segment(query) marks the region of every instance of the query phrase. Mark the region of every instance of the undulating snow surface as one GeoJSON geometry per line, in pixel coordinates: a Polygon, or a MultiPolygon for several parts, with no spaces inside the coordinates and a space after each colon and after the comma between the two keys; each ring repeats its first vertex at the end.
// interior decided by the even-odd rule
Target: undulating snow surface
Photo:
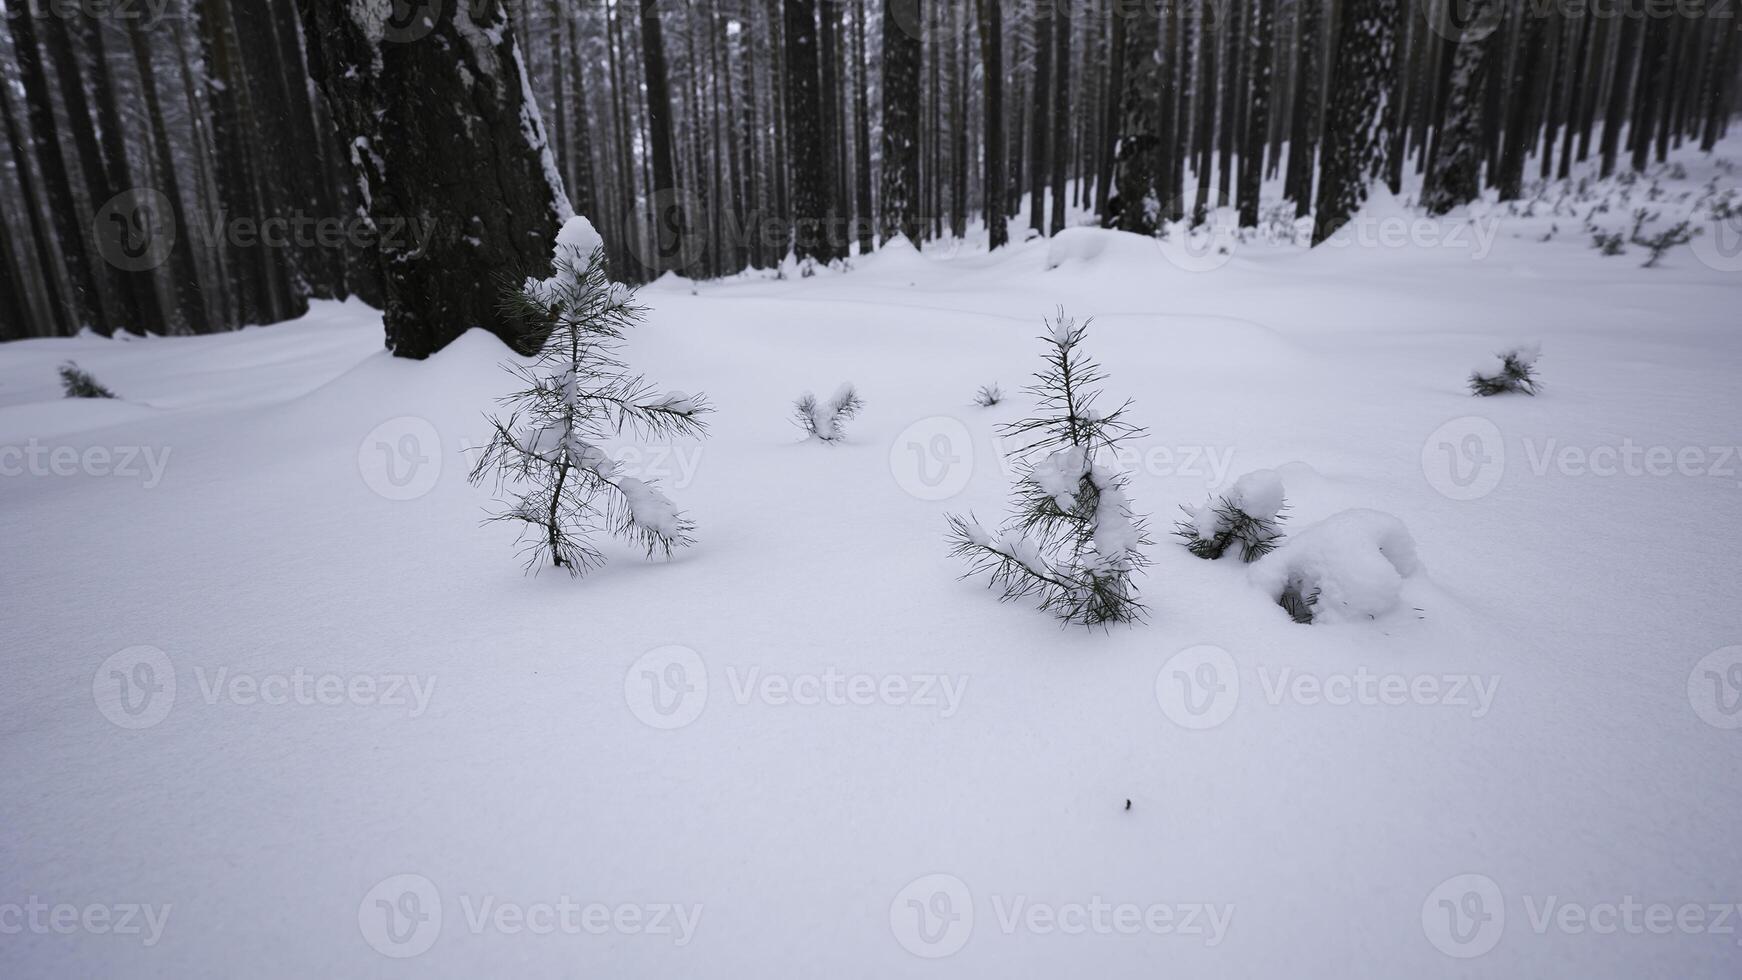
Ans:
{"type": "MultiPolygon", "coordinates": [[[[304,321],[197,339],[27,341],[0,348],[0,581],[0,976],[1036,976],[1735,976],[1742,961],[1742,664],[1739,278],[1684,246],[1646,270],[1639,255],[1604,257],[1542,215],[1479,220],[1459,245],[1375,242],[1319,250],[1239,241],[1182,265],[1177,251],[1136,239],[882,253],[809,278],[656,283],[624,353],[634,367],[717,405],[708,442],[610,446],[622,473],[657,484],[697,522],[697,545],[664,564],[602,539],[611,563],[585,578],[524,574],[483,490],[463,479],[495,398],[511,388],[503,345],[477,331],[422,364],[383,354],[377,315],[357,304],[321,304],[304,321]],[[1141,586],[1150,622],[1103,632],[1066,628],[959,577],[944,542],[946,512],[1002,514],[1009,484],[995,430],[1024,413],[1044,316],[1060,306],[1092,324],[1087,345],[1149,433],[1124,460],[1132,500],[1159,528],[1141,586]],[[1252,565],[1197,560],[1164,531],[1186,505],[1263,468],[1287,485],[1286,529],[1319,559],[1385,537],[1380,517],[1317,546],[1305,528],[1349,509],[1393,514],[1419,557],[1392,613],[1299,626],[1275,603],[1252,565]],[[791,417],[795,392],[850,376],[866,405],[838,442],[807,441],[791,417]],[[1494,352],[1540,339],[1542,395],[1471,398],[1467,367],[1494,352]],[[61,400],[55,367],[73,358],[121,399],[61,400]],[[990,380],[1009,394],[989,410],[970,403],[990,380]]],[[[1689,188],[1714,175],[1691,157],[1689,188]]]]}

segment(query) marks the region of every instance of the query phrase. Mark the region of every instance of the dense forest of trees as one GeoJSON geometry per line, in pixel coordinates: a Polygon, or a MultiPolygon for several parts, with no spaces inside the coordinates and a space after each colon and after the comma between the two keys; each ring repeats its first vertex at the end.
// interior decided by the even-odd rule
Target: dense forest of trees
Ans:
{"type": "Polygon", "coordinates": [[[1225,207],[1244,225],[1258,224],[1264,182],[1277,180],[1290,217],[1312,215],[1320,241],[1358,209],[1370,186],[1421,175],[1423,206],[1440,214],[1490,189],[1507,200],[1589,158],[1605,173],[1649,167],[1686,141],[1710,150],[1735,114],[1742,45],[1729,6],[1688,0],[1208,0],[637,0],[158,0],[129,4],[2,0],[0,108],[8,152],[0,163],[0,338],[116,330],[198,333],[297,317],[311,298],[358,296],[386,309],[390,347],[420,357],[469,323],[494,319],[498,280],[533,271],[570,204],[602,232],[614,276],[640,282],[672,269],[699,278],[777,267],[789,256],[826,263],[882,247],[899,234],[917,242],[987,231],[994,249],[1009,240],[1006,220],[1027,212],[1017,234],[1056,235],[1075,208],[1110,226],[1150,235],[1225,207]]]}

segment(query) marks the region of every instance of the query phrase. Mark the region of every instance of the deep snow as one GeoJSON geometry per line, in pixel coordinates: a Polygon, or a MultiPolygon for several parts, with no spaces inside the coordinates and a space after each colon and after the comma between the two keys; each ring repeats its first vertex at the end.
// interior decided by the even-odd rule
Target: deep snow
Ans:
{"type": "Polygon", "coordinates": [[[1187,264],[1150,241],[877,255],[807,279],[656,283],[625,353],[634,367],[717,405],[707,442],[613,447],[626,472],[652,478],[697,522],[697,545],[662,564],[607,540],[608,565],[584,578],[523,575],[504,528],[479,525],[492,500],[463,478],[494,398],[510,389],[505,347],[476,331],[423,364],[382,354],[377,316],[358,304],[321,304],[303,321],[201,339],[37,340],[0,347],[2,608],[0,617],[0,976],[36,976],[1506,976],[1734,976],[1741,962],[1741,644],[1738,277],[1683,246],[1648,271],[1637,256],[1604,257],[1545,216],[1496,221],[1489,251],[1423,243],[1317,250],[1250,242],[1187,264]],[[946,556],[944,513],[1002,514],[1008,483],[994,429],[1022,415],[1045,316],[1059,306],[1094,321],[1087,345],[1150,434],[1127,461],[1132,501],[1162,527],[1244,472],[1274,468],[1286,483],[1290,532],[1347,509],[1383,510],[1406,525],[1421,558],[1397,612],[1377,620],[1295,625],[1235,561],[1202,562],[1161,532],[1141,584],[1151,621],[1105,632],[1060,628],[1029,606],[1001,604],[946,556]],[[795,392],[849,376],[866,403],[841,442],[806,441],[791,416],[795,392]],[[1498,349],[1541,340],[1542,396],[1473,399],[1467,366],[1498,349]],[[122,400],[60,400],[54,367],[72,357],[122,400]],[[153,907],[161,934],[113,934],[132,903],[153,907]],[[1008,394],[990,410],[972,405],[975,387],[996,380],[1008,394]],[[1655,903],[1687,917],[1659,935],[1655,903]]]}

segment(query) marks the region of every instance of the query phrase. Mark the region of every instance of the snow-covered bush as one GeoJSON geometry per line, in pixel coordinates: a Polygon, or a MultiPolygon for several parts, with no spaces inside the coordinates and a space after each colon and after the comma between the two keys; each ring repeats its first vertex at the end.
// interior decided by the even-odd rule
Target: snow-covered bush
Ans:
{"type": "Polygon", "coordinates": [[[1643,263],[1642,268],[1653,268],[1667,251],[1675,246],[1689,243],[1702,229],[1693,229],[1688,221],[1684,220],[1651,234],[1636,230],[1631,239],[1632,243],[1649,251],[1649,258],[1643,263]]]}
{"type": "Polygon", "coordinates": [[[1095,407],[1104,373],[1081,349],[1088,323],[1078,325],[1060,311],[1043,340],[1048,344],[1045,368],[1027,390],[1039,400],[1037,415],[1003,427],[1003,434],[1017,445],[1009,454],[1023,474],[1013,492],[1016,512],[994,533],[972,516],[949,515],[951,553],[968,561],[971,575],[987,573],[1006,601],[1033,595],[1063,621],[1091,626],[1133,621],[1143,614],[1132,574],[1149,563],[1139,548],[1149,544],[1146,524],[1134,512],[1126,491],[1127,477],[1111,464],[1118,445],[1142,432],[1125,420],[1130,401],[1107,413],[1095,407]]]}
{"type": "Polygon", "coordinates": [[[795,419],[811,438],[830,443],[842,440],[845,435],[844,423],[856,416],[864,404],[851,383],[843,383],[828,400],[820,400],[811,392],[804,392],[795,402],[795,419]]]}
{"type": "Polygon", "coordinates": [[[1346,510],[1295,533],[1288,542],[1252,565],[1250,579],[1300,623],[1320,623],[1372,619],[1397,608],[1404,579],[1419,571],[1415,542],[1401,521],[1391,515],[1371,509],[1346,510]]]}
{"type": "Polygon", "coordinates": [[[1003,393],[996,383],[978,388],[973,402],[980,407],[987,408],[995,406],[1002,401],[1003,393]]]}
{"type": "Polygon", "coordinates": [[[624,331],[642,318],[632,290],[608,278],[600,240],[586,219],[576,217],[561,229],[555,251],[553,276],[543,280],[529,278],[505,299],[509,308],[528,322],[550,327],[549,338],[532,364],[508,367],[525,386],[502,399],[510,414],[490,418],[493,434],[469,476],[474,485],[493,475],[499,492],[507,491],[506,509],[489,520],[516,523],[529,569],[549,564],[578,575],[604,561],[591,539],[601,529],[642,545],[650,556],[689,544],[693,526],[655,484],[623,473],[602,446],[605,440],[627,429],[646,439],[700,436],[706,429],[702,416],[711,410],[702,396],[658,391],[642,377],[631,374],[615,355],[624,331]]]}
{"type": "Polygon", "coordinates": [[[1241,561],[1252,562],[1274,550],[1282,537],[1282,513],[1286,508],[1282,480],[1274,470],[1264,469],[1243,475],[1227,492],[1213,496],[1198,508],[1182,507],[1188,516],[1187,520],[1176,523],[1176,533],[1194,555],[1207,559],[1219,559],[1232,547],[1237,546],[1241,561]]]}
{"type": "Polygon", "coordinates": [[[1493,358],[1480,364],[1472,371],[1468,383],[1473,394],[1480,396],[1492,396],[1512,392],[1536,395],[1540,386],[1536,376],[1535,365],[1540,356],[1540,347],[1536,345],[1523,345],[1496,353],[1493,358]]]}
{"type": "Polygon", "coordinates": [[[80,368],[75,362],[69,361],[59,366],[59,375],[66,398],[115,398],[114,393],[101,384],[89,373],[80,368]]]}

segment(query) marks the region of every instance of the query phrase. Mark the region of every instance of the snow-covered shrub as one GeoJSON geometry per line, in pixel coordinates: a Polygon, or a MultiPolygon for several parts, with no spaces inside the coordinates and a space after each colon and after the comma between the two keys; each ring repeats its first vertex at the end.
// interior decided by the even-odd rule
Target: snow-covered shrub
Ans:
{"type": "Polygon", "coordinates": [[[1282,480],[1274,470],[1264,469],[1243,475],[1227,492],[1213,496],[1198,508],[1182,507],[1189,519],[1176,523],[1176,533],[1195,556],[1207,559],[1219,559],[1232,547],[1237,546],[1241,561],[1252,562],[1274,550],[1282,537],[1282,513],[1286,508],[1282,480]]]}
{"type": "Polygon", "coordinates": [[[835,442],[843,439],[845,435],[844,423],[856,416],[864,404],[851,383],[843,383],[828,400],[820,400],[811,392],[804,392],[795,402],[795,419],[809,437],[825,442],[835,442]]]}
{"type": "Polygon", "coordinates": [[[1398,607],[1403,580],[1420,570],[1414,542],[1402,522],[1392,515],[1370,509],[1345,510],[1294,534],[1289,541],[1251,566],[1250,579],[1299,622],[1319,623],[1373,619],[1398,607]]]}
{"type": "Polygon", "coordinates": [[[1060,311],[1043,340],[1048,344],[1045,368],[1027,390],[1037,398],[1040,411],[1034,416],[1003,427],[1003,434],[1017,445],[1009,454],[1023,474],[1013,492],[1016,512],[994,533],[972,516],[949,515],[951,553],[968,561],[971,575],[987,573],[1006,601],[1033,595],[1063,621],[1091,626],[1133,621],[1143,614],[1132,574],[1149,563],[1139,548],[1149,544],[1146,524],[1134,512],[1126,491],[1127,477],[1111,464],[1118,445],[1142,432],[1125,420],[1130,401],[1107,413],[1095,407],[1104,373],[1081,349],[1088,323],[1078,325],[1060,311]]]}
{"type": "Polygon", "coordinates": [[[680,438],[705,434],[703,416],[711,410],[702,396],[658,391],[641,376],[631,374],[615,355],[624,331],[642,318],[631,289],[607,277],[601,241],[585,218],[572,218],[559,233],[551,278],[528,279],[505,299],[509,309],[529,322],[550,327],[549,338],[532,364],[508,367],[525,386],[502,399],[510,414],[489,418],[494,433],[469,475],[474,485],[493,475],[499,492],[507,491],[506,509],[488,520],[516,523],[529,569],[549,564],[578,575],[604,561],[591,539],[601,529],[642,545],[650,556],[689,544],[693,526],[655,484],[623,473],[603,448],[605,440],[627,429],[644,438],[680,438]]]}
{"type": "Polygon", "coordinates": [[[1536,376],[1535,365],[1540,356],[1540,347],[1536,345],[1523,345],[1496,353],[1490,360],[1478,365],[1472,372],[1468,382],[1473,395],[1490,396],[1513,392],[1535,395],[1540,386],[1536,376]]]}
{"type": "Polygon", "coordinates": [[[1631,239],[1632,243],[1649,251],[1649,257],[1642,267],[1653,268],[1666,252],[1675,246],[1689,243],[1695,234],[1699,233],[1700,229],[1693,229],[1688,221],[1684,220],[1652,234],[1646,234],[1636,229],[1631,239]]]}
{"type": "Polygon", "coordinates": [[[1003,393],[996,383],[978,388],[973,402],[980,407],[987,408],[995,406],[1002,401],[1003,393]]]}
{"type": "Polygon", "coordinates": [[[59,375],[66,398],[115,398],[114,393],[101,384],[89,373],[80,368],[75,362],[69,361],[59,366],[59,375]]]}

